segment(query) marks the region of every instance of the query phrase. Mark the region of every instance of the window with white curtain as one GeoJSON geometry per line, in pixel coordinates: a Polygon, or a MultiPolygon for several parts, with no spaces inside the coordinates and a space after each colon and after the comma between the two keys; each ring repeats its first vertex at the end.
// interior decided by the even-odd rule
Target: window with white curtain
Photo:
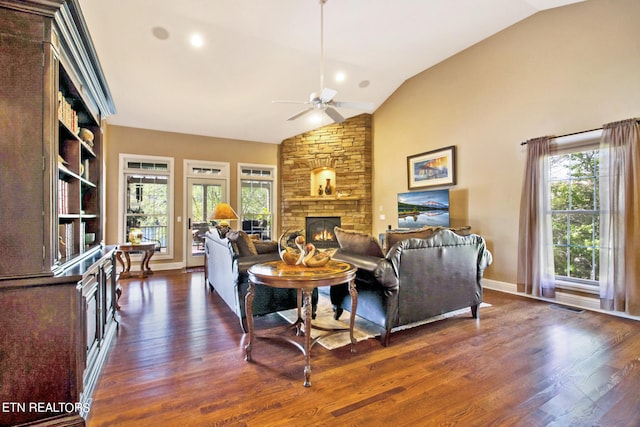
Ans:
{"type": "Polygon", "coordinates": [[[238,164],[240,187],[240,201],[239,205],[240,209],[240,222],[242,226],[242,230],[250,234],[258,234],[260,238],[265,240],[272,239],[272,229],[274,222],[275,200],[275,188],[276,170],[275,166],[265,165],[258,165],[238,164]]]}
{"type": "Polygon", "coordinates": [[[142,230],[143,242],[154,242],[159,255],[172,255],[172,237],[173,210],[172,206],[173,172],[173,159],[169,158],[153,156],[140,156],[121,154],[120,159],[121,178],[123,199],[119,206],[121,222],[120,230],[122,242],[127,242],[130,228],[138,228],[142,230]]]}

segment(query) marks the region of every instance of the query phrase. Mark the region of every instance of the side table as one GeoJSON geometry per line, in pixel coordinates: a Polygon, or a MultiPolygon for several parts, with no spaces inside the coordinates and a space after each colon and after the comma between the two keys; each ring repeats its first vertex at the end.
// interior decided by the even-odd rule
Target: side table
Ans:
{"type": "Polygon", "coordinates": [[[143,256],[140,262],[140,273],[138,277],[144,278],[153,273],[149,265],[150,260],[155,252],[155,243],[147,243],[135,244],[127,243],[125,244],[119,244],[115,250],[116,257],[123,270],[120,274],[119,278],[128,278],[133,276],[130,271],[131,265],[130,253],[142,252],[143,256]],[[126,260],[126,265],[122,258],[123,253],[126,260]]]}
{"type": "Polygon", "coordinates": [[[294,323],[295,331],[303,333],[303,343],[299,343],[294,337],[276,336],[294,345],[301,350],[305,357],[304,378],[304,387],[311,386],[310,377],[311,373],[310,352],[312,345],[327,334],[311,340],[311,328],[323,330],[331,333],[347,331],[347,329],[327,329],[312,325],[312,308],[311,297],[314,289],[323,286],[331,286],[348,283],[352,306],[349,329],[351,345],[351,351],[355,352],[356,341],[353,334],[353,330],[357,305],[357,292],[355,284],[355,277],[357,268],[349,263],[332,260],[323,267],[310,268],[303,266],[296,266],[288,265],[281,261],[275,261],[254,265],[248,269],[249,279],[249,285],[245,300],[246,313],[247,317],[248,341],[245,347],[245,360],[252,361],[252,348],[255,336],[253,313],[252,309],[256,283],[272,287],[298,289],[298,321],[294,323]],[[304,313],[304,319],[301,315],[300,298],[300,291],[302,295],[302,306],[304,313]]]}

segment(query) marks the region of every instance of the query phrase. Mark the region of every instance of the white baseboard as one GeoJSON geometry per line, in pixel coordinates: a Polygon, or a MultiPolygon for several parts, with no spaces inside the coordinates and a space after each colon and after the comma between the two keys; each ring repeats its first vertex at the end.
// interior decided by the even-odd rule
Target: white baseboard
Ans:
{"type": "Polygon", "coordinates": [[[484,288],[534,299],[568,306],[597,312],[624,318],[640,321],[640,316],[631,316],[621,312],[607,311],[600,309],[600,303],[598,298],[594,297],[589,297],[571,294],[556,290],[556,299],[533,296],[517,291],[517,285],[512,283],[504,282],[483,278],[482,283],[484,288]]]}
{"type": "Polygon", "coordinates": [[[172,263],[159,263],[157,264],[151,263],[150,266],[153,271],[157,271],[172,270],[181,269],[186,267],[186,264],[183,262],[176,262],[172,263]]]}
{"type": "MultiPolygon", "coordinates": [[[[183,262],[176,262],[172,263],[159,263],[155,264],[150,262],[150,267],[152,271],[156,271],[177,270],[185,268],[186,264],[183,262]]],[[[140,266],[138,261],[132,259],[130,269],[133,274],[138,274],[140,271],[140,266]]],[[[115,263],[119,274],[122,270],[122,266],[119,263],[115,263]]]]}

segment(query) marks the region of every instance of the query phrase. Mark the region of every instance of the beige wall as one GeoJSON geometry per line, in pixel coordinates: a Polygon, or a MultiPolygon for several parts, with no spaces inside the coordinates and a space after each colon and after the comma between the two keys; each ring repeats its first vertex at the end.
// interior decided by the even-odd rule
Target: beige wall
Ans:
{"type": "MultiPolygon", "coordinates": [[[[106,244],[116,244],[121,240],[118,235],[118,183],[119,153],[138,154],[173,157],[175,166],[174,185],[175,196],[174,201],[175,216],[183,216],[184,195],[183,190],[183,159],[189,159],[224,162],[230,163],[230,177],[229,188],[230,204],[236,209],[238,196],[237,181],[237,166],[239,162],[246,163],[277,165],[277,145],[246,141],[207,137],[116,126],[108,126],[106,207],[107,225],[106,244]]],[[[156,262],[160,263],[184,263],[184,233],[186,226],[184,221],[180,223],[174,222],[174,259],[156,262]]]]}
{"type": "Polygon", "coordinates": [[[374,232],[383,231],[387,225],[397,226],[396,193],[407,191],[406,162],[407,156],[451,145],[457,146],[457,185],[452,188],[452,225],[467,224],[486,238],[494,256],[494,262],[484,277],[511,283],[516,283],[516,258],[520,195],[525,153],[519,143],[530,138],[552,134],[558,135],[597,128],[608,122],[640,116],[640,0],[589,0],[585,2],[539,13],[521,22],[408,80],[374,114],[373,138],[374,142],[374,232]],[[387,217],[384,221],[379,219],[381,212],[387,217]]]}
{"type": "MultiPolygon", "coordinates": [[[[521,184],[524,162],[524,150],[519,143],[530,138],[551,134],[557,135],[596,128],[605,123],[640,115],[640,27],[637,22],[640,11],[640,0],[589,0],[582,3],[542,12],[521,22],[408,80],[375,112],[373,122],[373,235],[397,224],[396,193],[407,191],[406,156],[452,145],[457,146],[457,185],[452,188],[452,226],[471,225],[474,231],[486,237],[495,261],[484,276],[514,284],[516,280],[516,254],[521,184]]],[[[117,243],[118,153],[170,156],[175,158],[175,215],[183,215],[183,158],[229,162],[231,167],[230,200],[235,208],[237,197],[237,162],[276,164],[278,145],[109,126],[107,152],[107,226],[106,243],[117,243]]],[[[184,223],[175,223],[175,257],[170,263],[183,263],[184,223]]]]}

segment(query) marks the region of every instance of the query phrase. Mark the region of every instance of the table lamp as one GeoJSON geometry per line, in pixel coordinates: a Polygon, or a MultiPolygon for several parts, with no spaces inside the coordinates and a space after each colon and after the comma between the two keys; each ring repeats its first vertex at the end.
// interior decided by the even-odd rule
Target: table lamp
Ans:
{"type": "Polygon", "coordinates": [[[237,220],[238,218],[237,214],[229,204],[225,203],[218,203],[215,208],[209,219],[217,222],[216,228],[223,239],[226,235],[226,234],[230,229],[228,220],[237,220]]]}

